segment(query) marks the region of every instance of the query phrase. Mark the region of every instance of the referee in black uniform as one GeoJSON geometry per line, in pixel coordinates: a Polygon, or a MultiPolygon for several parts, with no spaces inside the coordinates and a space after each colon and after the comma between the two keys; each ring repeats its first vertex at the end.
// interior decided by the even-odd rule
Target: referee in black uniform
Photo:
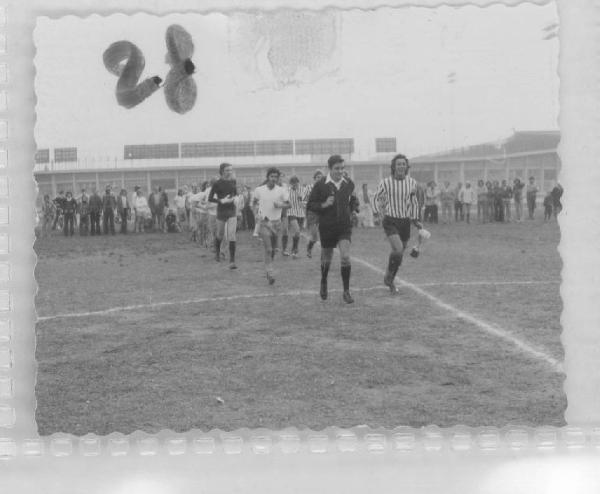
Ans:
{"type": "Polygon", "coordinates": [[[333,254],[333,249],[337,246],[340,252],[341,262],[341,275],[343,283],[343,301],[349,304],[354,302],[349,290],[351,268],[350,255],[350,247],[352,224],[352,211],[358,211],[358,202],[353,181],[344,176],[344,159],[338,155],[333,155],[328,159],[329,175],[315,183],[308,199],[307,209],[319,215],[319,231],[321,242],[321,274],[320,295],[323,300],[327,300],[327,278],[333,254]]]}
{"type": "Polygon", "coordinates": [[[410,237],[411,221],[418,229],[422,228],[419,218],[419,207],[417,195],[418,183],[408,173],[410,167],[408,159],[403,154],[398,154],[391,160],[391,176],[381,181],[373,198],[373,207],[375,211],[383,215],[382,225],[391,247],[387,269],[384,279],[384,283],[392,293],[396,293],[397,289],[394,283],[395,276],[402,262],[403,253],[410,237]]]}

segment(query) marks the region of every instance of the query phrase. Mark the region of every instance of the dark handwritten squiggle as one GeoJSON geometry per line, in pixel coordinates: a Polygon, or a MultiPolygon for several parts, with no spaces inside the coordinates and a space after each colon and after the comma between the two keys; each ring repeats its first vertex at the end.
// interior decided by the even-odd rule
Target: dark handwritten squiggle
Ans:
{"type": "Polygon", "coordinates": [[[167,56],[167,62],[171,65],[171,69],[167,75],[165,83],[165,96],[167,104],[171,110],[181,114],[186,113],[194,107],[197,96],[197,89],[195,81],[191,76],[195,70],[195,66],[191,60],[194,50],[194,46],[193,41],[189,33],[182,27],[178,25],[172,25],[168,27],[166,34],[167,56]]]}
{"type": "Polygon", "coordinates": [[[116,96],[118,104],[126,108],[132,108],[136,106],[153,94],[159,87],[162,80],[160,77],[156,76],[146,79],[138,84],[139,79],[145,67],[145,59],[140,49],[134,44],[128,41],[117,41],[109,46],[103,55],[104,66],[112,73],[119,77],[116,89],[116,96]]]}

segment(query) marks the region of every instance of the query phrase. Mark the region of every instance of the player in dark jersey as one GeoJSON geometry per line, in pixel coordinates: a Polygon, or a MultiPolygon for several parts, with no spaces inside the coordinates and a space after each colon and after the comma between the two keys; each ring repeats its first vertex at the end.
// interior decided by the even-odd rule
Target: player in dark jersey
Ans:
{"type": "Polygon", "coordinates": [[[233,177],[233,168],[231,164],[227,163],[222,163],[219,168],[220,177],[212,187],[208,199],[209,202],[217,203],[217,228],[215,241],[215,260],[220,263],[220,249],[222,240],[225,235],[225,230],[227,227],[227,237],[229,240],[230,269],[236,269],[235,259],[237,222],[236,209],[234,201],[237,194],[236,180],[233,177]]]}
{"type": "Polygon", "coordinates": [[[344,159],[338,155],[332,155],[328,161],[329,173],[326,178],[321,180],[315,184],[308,200],[307,209],[319,215],[319,232],[321,240],[321,274],[320,295],[323,300],[327,299],[327,278],[333,254],[333,250],[336,246],[340,249],[341,265],[341,275],[343,283],[343,301],[350,304],[354,302],[349,290],[351,268],[350,255],[350,248],[352,225],[352,211],[358,211],[358,200],[355,193],[354,183],[350,178],[344,177],[344,159]]]}
{"type": "MultiPolygon", "coordinates": [[[[383,215],[382,225],[391,247],[387,269],[384,279],[384,283],[392,293],[396,293],[397,289],[394,283],[395,276],[402,262],[403,253],[410,237],[411,222],[419,229],[423,229],[419,219],[419,204],[417,195],[418,187],[416,180],[409,176],[409,162],[405,155],[398,154],[391,160],[391,176],[381,181],[373,199],[373,206],[376,211],[383,215]]],[[[416,255],[412,254],[415,258],[419,252],[415,250],[416,255]]]]}

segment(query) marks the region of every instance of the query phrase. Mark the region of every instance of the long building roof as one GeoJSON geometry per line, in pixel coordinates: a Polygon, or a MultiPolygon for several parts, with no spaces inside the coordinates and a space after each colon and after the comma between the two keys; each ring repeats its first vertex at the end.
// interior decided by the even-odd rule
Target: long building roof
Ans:
{"type": "Polygon", "coordinates": [[[558,146],[560,139],[560,131],[556,130],[547,130],[545,131],[516,131],[509,137],[503,140],[493,142],[489,142],[451,150],[415,157],[410,161],[417,162],[449,161],[462,160],[472,160],[480,158],[503,158],[507,156],[512,155],[546,152],[555,152],[558,146]]]}

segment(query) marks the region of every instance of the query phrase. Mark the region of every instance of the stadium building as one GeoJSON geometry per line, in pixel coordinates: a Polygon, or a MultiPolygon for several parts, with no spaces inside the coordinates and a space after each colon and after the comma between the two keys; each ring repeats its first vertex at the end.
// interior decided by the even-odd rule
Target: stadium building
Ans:
{"type": "MultiPolygon", "coordinates": [[[[295,140],[238,141],[125,145],[122,158],[78,159],[77,148],[40,149],[36,154],[34,172],[41,198],[45,194],[55,197],[60,190],[73,191],[75,196],[82,188],[103,190],[107,184],[132,191],[137,184],[147,191],[154,186],[162,186],[171,196],[182,186],[207,180],[216,175],[218,164],[226,160],[234,165],[238,182],[253,187],[263,181],[268,167],[276,165],[288,176],[297,175],[303,184],[311,182],[315,168],[325,169],[327,159],[332,153],[344,156],[349,174],[358,185],[365,183],[372,189],[383,177],[388,175],[390,158],[397,152],[397,139],[392,137],[375,139],[370,160],[353,160],[355,142],[350,138],[295,140]]],[[[556,182],[560,165],[557,149],[560,138],[559,131],[518,131],[503,141],[480,144],[439,153],[411,158],[411,176],[423,183],[433,180],[438,184],[447,181],[453,183],[469,181],[474,184],[480,178],[486,180],[509,180],[534,176],[543,193],[551,189],[556,182]]]]}

